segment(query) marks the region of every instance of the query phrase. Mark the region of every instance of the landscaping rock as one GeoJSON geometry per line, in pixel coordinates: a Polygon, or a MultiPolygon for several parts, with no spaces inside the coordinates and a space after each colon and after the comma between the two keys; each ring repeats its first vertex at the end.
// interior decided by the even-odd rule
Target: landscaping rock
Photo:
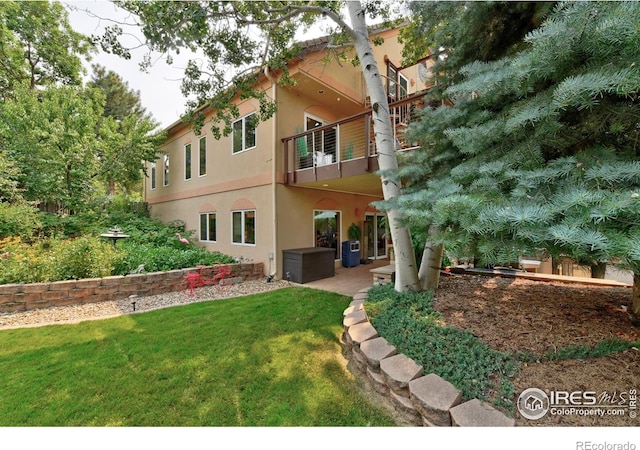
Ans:
{"type": "Polygon", "coordinates": [[[389,388],[381,374],[373,372],[367,367],[366,373],[374,388],[378,393],[385,396],[389,394],[389,388]]]}
{"type": "Polygon", "coordinates": [[[364,307],[362,303],[360,303],[353,306],[349,306],[343,313],[343,316],[345,316],[352,313],[360,311],[364,311],[364,307]]]}
{"type": "Polygon", "coordinates": [[[378,337],[378,334],[374,327],[368,322],[352,325],[346,333],[346,339],[348,344],[354,347],[359,347],[362,342],[378,337]]]}
{"type": "Polygon", "coordinates": [[[451,409],[450,413],[453,425],[461,427],[511,427],[515,426],[515,420],[508,417],[490,405],[477,399],[474,399],[461,404],[451,409]]]}
{"type": "Polygon", "coordinates": [[[366,361],[369,368],[376,373],[380,373],[380,361],[396,354],[396,348],[388,343],[386,339],[379,337],[361,343],[360,350],[366,361]]]}
{"type": "Polygon", "coordinates": [[[343,325],[345,329],[357,324],[365,322],[368,320],[365,311],[357,311],[346,315],[343,319],[343,325]]]}
{"type": "Polygon", "coordinates": [[[391,390],[402,396],[409,398],[409,391],[408,387],[410,381],[422,376],[423,372],[422,366],[417,365],[414,361],[403,354],[398,354],[385,359],[380,362],[380,371],[385,381],[391,390]]]}
{"type": "Polygon", "coordinates": [[[396,410],[403,416],[406,421],[416,425],[420,426],[424,423],[421,415],[415,408],[410,399],[399,395],[392,391],[390,391],[390,397],[393,404],[396,410]]]}
{"type": "Polygon", "coordinates": [[[461,403],[462,399],[462,393],[447,381],[435,374],[430,374],[413,380],[409,382],[409,386],[410,398],[416,408],[429,424],[436,426],[451,426],[451,418],[449,412],[451,408],[461,403]]]}
{"type": "Polygon", "coordinates": [[[360,293],[356,293],[353,297],[354,300],[366,300],[368,294],[359,292],[360,293]]]}

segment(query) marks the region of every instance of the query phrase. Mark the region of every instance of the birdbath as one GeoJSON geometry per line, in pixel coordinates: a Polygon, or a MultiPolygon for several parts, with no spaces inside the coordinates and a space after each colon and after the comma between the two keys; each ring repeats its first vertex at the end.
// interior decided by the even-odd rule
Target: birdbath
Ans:
{"type": "Polygon", "coordinates": [[[106,238],[107,238],[112,240],[114,247],[115,247],[118,240],[121,239],[127,238],[130,236],[121,232],[123,231],[117,226],[116,226],[112,228],[111,228],[108,233],[104,233],[99,236],[106,238]]]}

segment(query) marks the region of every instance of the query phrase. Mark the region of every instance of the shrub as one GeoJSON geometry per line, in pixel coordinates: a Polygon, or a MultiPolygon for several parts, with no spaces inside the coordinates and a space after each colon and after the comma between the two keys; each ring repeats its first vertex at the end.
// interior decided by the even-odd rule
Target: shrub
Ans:
{"type": "Polygon", "coordinates": [[[24,283],[43,282],[108,276],[112,274],[117,255],[113,246],[94,237],[82,237],[74,240],[49,239],[30,245],[23,242],[18,238],[8,238],[0,241],[0,284],[9,283],[24,283]]]}
{"type": "Polygon", "coordinates": [[[183,248],[177,248],[170,245],[160,247],[149,243],[129,242],[123,242],[119,255],[114,268],[114,274],[122,275],[133,272],[140,266],[144,266],[144,272],[150,272],[171,270],[200,265],[211,265],[217,263],[231,263],[235,260],[228,256],[218,252],[209,252],[202,248],[193,246],[188,248],[181,244],[183,248]]]}
{"type": "Polygon", "coordinates": [[[103,277],[112,275],[116,258],[116,251],[111,244],[95,237],[84,236],[76,239],[61,241],[57,239],[51,249],[50,256],[53,261],[50,279],[45,281],[103,277]]]}
{"type": "Polygon", "coordinates": [[[39,211],[35,208],[27,204],[12,204],[0,202],[0,238],[5,238],[10,236],[19,237],[23,240],[29,241],[33,239],[41,229],[42,225],[39,219],[39,211]]]}
{"type": "Polygon", "coordinates": [[[143,209],[128,208],[124,205],[118,204],[109,211],[106,206],[98,206],[78,214],[64,215],[41,213],[45,234],[51,236],[29,245],[20,235],[0,240],[0,283],[26,283],[131,274],[143,264],[144,272],[161,271],[219,263],[233,263],[233,258],[218,252],[209,252],[205,249],[194,245],[185,245],[174,235],[179,232],[189,239],[194,232],[183,231],[180,224],[166,224],[148,217],[143,209]],[[97,236],[117,224],[130,237],[120,242],[114,247],[111,242],[97,236]],[[77,238],[69,239],[71,235],[83,235],[77,238]]]}

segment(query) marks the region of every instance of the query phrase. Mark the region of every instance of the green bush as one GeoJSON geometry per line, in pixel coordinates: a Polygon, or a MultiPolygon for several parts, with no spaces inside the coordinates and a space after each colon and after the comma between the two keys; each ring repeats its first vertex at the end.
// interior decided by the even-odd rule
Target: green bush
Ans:
{"type": "Polygon", "coordinates": [[[82,238],[64,240],[55,238],[40,241],[32,245],[21,242],[17,237],[0,241],[0,284],[9,283],[26,283],[56,281],[72,279],[88,278],[109,276],[113,273],[114,265],[117,258],[117,254],[113,246],[95,237],[80,237],[82,238]]]}
{"type": "Polygon", "coordinates": [[[176,248],[171,244],[164,246],[156,246],[151,243],[123,242],[117,246],[120,248],[119,255],[114,267],[114,274],[121,275],[127,274],[137,270],[140,266],[144,266],[143,272],[165,271],[200,265],[211,265],[217,263],[230,263],[235,262],[233,258],[218,252],[209,252],[202,248],[193,246],[187,248],[181,243],[182,248],[176,248]]]}
{"type": "Polygon", "coordinates": [[[424,368],[424,373],[435,373],[450,382],[460,390],[466,400],[476,398],[491,402],[512,412],[515,389],[509,379],[514,376],[518,369],[518,364],[512,356],[492,349],[467,331],[445,326],[440,314],[432,308],[433,294],[429,292],[421,293],[399,293],[395,291],[392,284],[370,288],[365,306],[372,324],[381,335],[401,352],[411,358],[424,368]]]}
{"type": "MultiPolygon", "coordinates": [[[[37,224],[41,223],[47,237],[28,245],[27,240],[32,238],[34,233],[28,225],[31,221],[24,219],[25,226],[20,227],[29,238],[14,234],[0,241],[0,283],[27,283],[130,274],[144,265],[144,272],[163,271],[219,263],[233,263],[234,258],[217,252],[210,252],[193,244],[187,245],[181,242],[175,234],[179,232],[188,239],[192,239],[193,231],[184,231],[182,225],[177,223],[166,224],[148,217],[145,208],[134,207],[129,203],[121,201],[102,204],[97,203],[81,213],[70,215],[60,215],[40,212],[40,221],[33,221],[37,224]],[[114,226],[119,226],[129,237],[113,246],[111,241],[98,237],[114,226]]],[[[30,217],[38,219],[38,212],[34,209],[30,217]]],[[[11,234],[16,230],[7,228],[11,234]]]]}
{"type": "Polygon", "coordinates": [[[39,210],[27,204],[12,204],[0,202],[0,238],[15,237],[19,237],[23,240],[29,241],[33,239],[38,233],[42,226],[42,224],[39,219],[39,210]]]}
{"type": "Polygon", "coordinates": [[[75,279],[101,277],[110,276],[113,272],[114,264],[116,260],[116,252],[112,245],[101,239],[94,237],[85,236],[75,239],[62,241],[56,240],[50,251],[50,256],[53,261],[50,279],[45,281],[75,279]]]}

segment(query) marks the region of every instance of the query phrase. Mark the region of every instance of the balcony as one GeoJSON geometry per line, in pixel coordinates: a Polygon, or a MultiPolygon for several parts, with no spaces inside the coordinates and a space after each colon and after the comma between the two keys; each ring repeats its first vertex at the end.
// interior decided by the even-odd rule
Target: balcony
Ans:
{"type": "MultiPolygon", "coordinates": [[[[378,170],[377,154],[370,109],[364,112],[327,125],[315,128],[283,139],[286,183],[292,185],[317,184],[324,181],[369,175],[378,170]]],[[[404,131],[414,115],[415,110],[422,107],[423,91],[403,98],[390,104],[394,138],[398,150],[407,150],[418,147],[418,143],[409,142],[405,139],[404,131]]]]}

